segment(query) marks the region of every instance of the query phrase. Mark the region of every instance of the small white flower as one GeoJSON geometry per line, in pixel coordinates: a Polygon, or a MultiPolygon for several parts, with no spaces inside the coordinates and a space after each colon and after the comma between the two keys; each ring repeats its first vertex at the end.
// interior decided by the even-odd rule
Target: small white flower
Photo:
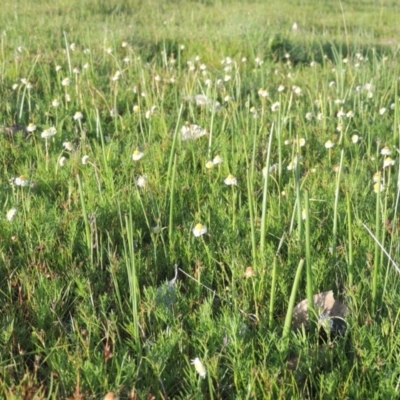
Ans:
{"type": "Polygon", "coordinates": [[[135,161],[139,161],[142,157],[143,159],[144,154],[145,153],[141,152],[137,149],[133,152],[132,156],[132,160],[135,161]]]}
{"type": "Polygon", "coordinates": [[[354,112],[355,111],[351,110],[347,112],[346,115],[347,118],[353,118],[354,116],[354,112]]]}
{"type": "Polygon", "coordinates": [[[74,116],[73,119],[77,121],[78,121],[83,119],[83,114],[79,111],[77,111],[74,116]]]}
{"type": "Polygon", "coordinates": [[[71,43],[70,46],[71,51],[75,51],[76,48],[76,44],[75,43],[71,43]]]}
{"type": "Polygon", "coordinates": [[[13,208],[14,209],[11,209],[7,212],[6,217],[8,221],[12,221],[16,216],[17,214],[17,210],[13,208]]]}
{"type": "Polygon", "coordinates": [[[203,364],[199,358],[197,356],[195,359],[191,360],[191,364],[194,365],[196,371],[199,375],[201,378],[205,379],[206,377],[206,370],[203,364]]]}
{"type": "Polygon", "coordinates": [[[360,139],[360,137],[358,135],[354,134],[351,138],[353,144],[357,144],[360,139]]]}
{"type": "Polygon", "coordinates": [[[223,162],[223,158],[222,158],[218,155],[216,155],[213,160],[214,161],[212,161],[214,165],[217,165],[222,163],[223,162]]]}
{"type": "Polygon", "coordinates": [[[67,158],[64,156],[62,156],[59,160],[59,164],[62,168],[63,167],[65,166],[67,162],[67,158]]]}
{"type": "Polygon", "coordinates": [[[61,102],[57,99],[54,99],[52,102],[52,106],[55,107],[59,107],[60,103],[61,102]]]}
{"type": "Polygon", "coordinates": [[[269,97],[269,92],[267,90],[263,89],[259,89],[258,91],[258,95],[263,98],[265,98],[269,97]]]}
{"type": "Polygon", "coordinates": [[[227,82],[231,80],[231,76],[227,74],[224,76],[224,81],[227,82]]]}
{"type": "Polygon", "coordinates": [[[200,223],[199,223],[193,228],[192,232],[194,236],[199,237],[207,233],[207,227],[204,225],[200,223]]]}
{"type": "Polygon", "coordinates": [[[296,95],[300,96],[302,94],[302,90],[301,88],[297,86],[293,86],[293,90],[296,95]]]}
{"type": "Polygon", "coordinates": [[[330,140],[328,140],[325,144],[325,148],[330,149],[334,147],[334,143],[330,140]]]}
{"type": "Polygon", "coordinates": [[[148,180],[147,176],[145,175],[141,176],[139,176],[136,183],[137,183],[137,186],[141,188],[145,188],[147,186],[148,180]]]}
{"type": "Polygon", "coordinates": [[[278,88],[278,92],[280,92],[280,93],[284,91],[285,89],[286,88],[282,85],[281,84],[278,88]]]}
{"type": "Polygon", "coordinates": [[[381,151],[381,155],[390,156],[392,153],[388,146],[384,146],[386,147],[383,147],[381,151]]]}
{"type": "Polygon", "coordinates": [[[55,68],[55,71],[58,72],[63,68],[59,65],[58,64],[55,68]]]}
{"type": "Polygon", "coordinates": [[[346,116],[346,114],[343,110],[343,108],[341,108],[337,114],[337,118],[341,118],[345,116],[346,116]]]}
{"type": "Polygon", "coordinates": [[[207,130],[200,127],[200,126],[194,124],[188,125],[190,126],[184,125],[181,130],[182,140],[183,141],[197,139],[207,134],[207,130]]]}
{"type": "Polygon", "coordinates": [[[46,139],[51,137],[55,135],[57,132],[56,128],[54,127],[50,127],[41,133],[41,137],[46,139]]]}
{"type": "Polygon", "coordinates": [[[307,112],[305,116],[306,119],[310,121],[312,120],[313,116],[312,112],[307,112]]]}
{"type": "Polygon", "coordinates": [[[21,78],[21,83],[25,85],[26,85],[30,82],[25,78],[21,78]]]}
{"type": "Polygon", "coordinates": [[[73,143],[69,141],[65,142],[63,142],[63,146],[65,150],[69,151],[73,151],[74,149],[73,143]]]}
{"type": "Polygon", "coordinates": [[[19,85],[17,84],[13,84],[12,87],[13,91],[14,90],[18,89],[19,85]]]}
{"type": "Polygon", "coordinates": [[[395,160],[394,160],[390,157],[389,156],[384,159],[383,168],[389,167],[395,165],[395,160]]]}
{"type": "Polygon", "coordinates": [[[37,128],[35,124],[31,123],[30,122],[26,129],[28,133],[29,132],[34,132],[36,129],[37,128]]]}
{"type": "Polygon", "coordinates": [[[276,102],[272,104],[271,109],[272,112],[277,112],[280,108],[280,103],[278,102],[276,102]]]}
{"type": "Polygon", "coordinates": [[[231,174],[229,174],[227,178],[224,181],[225,184],[229,186],[230,186],[234,185],[233,186],[237,185],[237,178],[231,174]]]}
{"type": "Polygon", "coordinates": [[[139,114],[140,109],[141,108],[137,105],[134,105],[133,108],[133,112],[137,114],[138,112],[139,114]]]}
{"type": "Polygon", "coordinates": [[[336,82],[334,81],[330,81],[329,84],[330,89],[331,88],[335,86],[336,84],[336,82]]]}
{"type": "Polygon", "coordinates": [[[68,78],[64,78],[62,81],[62,86],[69,86],[71,82],[71,79],[67,77],[68,78]]]}
{"type": "Polygon", "coordinates": [[[375,193],[382,192],[385,190],[385,187],[383,182],[379,182],[379,180],[376,184],[375,182],[373,189],[375,193]]]}
{"type": "Polygon", "coordinates": [[[75,67],[73,70],[73,73],[77,75],[81,74],[80,73],[80,72],[79,68],[75,67]]]}
{"type": "Polygon", "coordinates": [[[14,182],[15,184],[15,185],[23,187],[29,186],[29,181],[26,176],[21,175],[20,177],[15,178],[14,182]]]}
{"type": "Polygon", "coordinates": [[[89,155],[86,155],[82,157],[82,161],[81,159],[83,165],[87,165],[89,162],[89,155]]]}
{"type": "Polygon", "coordinates": [[[214,163],[212,161],[208,161],[205,166],[207,170],[208,169],[212,169],[214,167],[214,163]]]}
{"type": "Polygon", "coordinates": [[[379,114],[381,115],[385,114],[386,110],[385,106],[384,108],[383,106],[381,109],[380,107],[379,114]]]}

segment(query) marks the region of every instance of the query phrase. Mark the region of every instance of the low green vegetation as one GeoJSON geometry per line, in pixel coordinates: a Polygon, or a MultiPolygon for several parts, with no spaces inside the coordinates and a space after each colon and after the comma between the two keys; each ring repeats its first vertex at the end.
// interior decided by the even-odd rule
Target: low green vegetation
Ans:
{"type": "Polygon", "coordinates": [[[398,398],[400,389],[399,282],[399,184],[400,120],[398,44],[398,4],[394,1],[191,1],[44,0],[32,2],[4,0],[1,13],[0,84],[0,397],[10,399],[208,399],[286,398],[365,399],[398,398]]]}

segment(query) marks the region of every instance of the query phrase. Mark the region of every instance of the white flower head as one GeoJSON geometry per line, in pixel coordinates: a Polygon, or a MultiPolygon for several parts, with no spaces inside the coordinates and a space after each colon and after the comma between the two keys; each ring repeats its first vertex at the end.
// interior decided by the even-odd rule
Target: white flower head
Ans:
{"type": "Polygon", "coordinates": [[[195,359],[191,360],[191,364],[194,365],[196,371],[199,375],[201,378],[205,379],[206,377],[206,370],[203,364],[199,358],[197,356],[195,359]]]}
{"type": "Polygon", "coordinates": [[[194,236],[199,237],[207,233],[207,227],[204,225],[200,223],[199,223],[193,228],[192,232],[194,236]]]}
{"type": "Polygon", "coordinates": [[[51,127],[45,130],[41,133],[41,137],[46,139],[51,137],[55,135],[57,132],[57,131],[55,127],[51,127]]]}
{"type": "Polygon", "coordinates": [[[30,183],[26,176],[22,175],[19,177],[15,178],[14,182],[15,184],[15,185],[23,187],[29,186],[30,183]]]}
{"type": "Polygon", "coordinates": [[[60,103],[60,101],[58,99],[54,99],[52,102],[52,106],[56,108],[57,107],[59,107],[60,103]]]}
{"type": "Polygon", "coordinates": [[[28,133],[29,132],[34,132],[36,129],[37,128],[35,124],[31,123],[30,122],[26,129],[28,133]]]}
{"type": "Polygon", "coordinates": [[[381,151],[381,155],[390,156],[392,153],[389,147],[388,146],[384,146],[386,147],[383,147],[381,151]]]}
{"type": "Polygon", "coordinates": [[[307,112],[305,116],[305,118],[309,121],[311,121],[313,117],[313,116],[312,112],[307,112]]]}
{"type": "Polygon", "coordinates": [[[381,115],[385,114],[386,110],[385,106],[384,108],[383,106],[381,109],[380,107],[379,114],[381,115]]]}
{"type": "Polygon", "coordinates": [[[64,156],[62,156],[59,160],[59,164],[62,168],[63,167],[65,166],[67,162],[67,158],[64,156]]]}
{"type": "Polygon", "coordinates": [[[197,139],[203,136],[207,135],[207,130],[200,127],[200,126],[193,124],[192,124],[188,126],[186,125],[182,126],[181,133],[182,137],[182,141],[193,140],[197,139]]]}
{"type": "Polygon", "coordinates": [[[134,161],[138,161],[143,158],[144,155],[145,154],[137,149],[133,152],[132,156],[132,160],[134,161]]]}
{"type": "Polygon", "coordinates": [[[385,189],[384,183],[381,181],[379,181],[375,183],[373,189],[375,193],[383,192],[385,189]]]}
{"type": "Polygon", "coordinates": [[[214,165],[217,165],[222,163],[223,162],[223,158],[219,155],[216,155],[212,161],[214,165]]]}
{"type": "Polygon", "coordinates": [[[229,174],[227,178],[224,181],[225,184],[229,186],[233,186],[237,185],[237,178],[231,174],[229,174]]]}
{"type": "Polygon", "coordinates": [[[271,109],[272,112],[277,112],[280,108],[280,103],[278,102],[276,102],[272,104],[271,109]]]}
{"type": "Polygon", "coordinates": [[[71,79],[67,77],[68,78],[64,78],[62,81],[62,86],[69,86],[71,83],[71,79]]]}
{"type": "Polygon", "coordinates": [[[6,217],[8,221],[12,221],[16,216],[17,214],[17,210],[13,208],[14,209],[11,209],[7,212],[6,217]]]}
{"type": "Polygon", "coordinates": [[[89,162],[89,155],[84,155],[86,156],[83,156],[81,161],[83,165],[87,165],[89,162]]]}
{"type": "Polygon", "coordinates": [[[359,135],[355,134],[353,136],[352,134],[351,140],[353,144],[357,144],[361,138],[360,139],[359,135]]]}
{"type": "Polygon", "coordinates": [[[147,186],[148,180],[147,176],[145,175],[141,176],[139,176],[136,183],[137,183],[137,186],[141,188],[145,188],[147,186]]]}
{"type": "Polygon", "coordinates": [[[385,158],[383,164],[383,168],[389,167],[395,165],[395,160],[394,160],[389,156],[385,158]]]}
{"type": "Polygon", "coordinates": [[[330,149],[334,147],[334,143],[330,140],[328,140],[325,144],[325,148],[330,149]]]}
{"type": "Polygon", "coordinates": [[[205,165],[206,169],[212,169],[214,167],[214,163],[211,161],[207,161],[207,163],[205,165]]]}
{"type": "Polygon", "coordinates": [[[73,151],[74,150],[74,146],[72,142],[68,141],[67,142],[63,142],[63,146],[65,150],[69,151],[73,151]]]}
{"type": "Polygon", "coordinates": [[[83,114],[79,111],[77,111],[74,116],[73,119],[77,121],[78,121],[83,119],[83,114]]]}

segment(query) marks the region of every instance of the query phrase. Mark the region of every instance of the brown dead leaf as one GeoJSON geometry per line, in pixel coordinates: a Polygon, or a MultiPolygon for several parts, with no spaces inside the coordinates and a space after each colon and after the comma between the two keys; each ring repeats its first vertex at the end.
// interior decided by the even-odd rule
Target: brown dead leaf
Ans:
{"type": "MultiPolygon", "coordinates": [[[[344,319],[349,310],[347,306],[334,299],[333,291],[331,290],[326,292],[320,293],[313,296],[314,302],[314,308],[317,314],[317,316],[321,316],[323,314],[329,317],[338,317],[344,319]]],[[[307,329],[309,320],[308,317],[308,301],[309,300],[305,299],[295,306],[293,313],[292,326],[293,329],[299,329],[303,324],[307,329]]]]}

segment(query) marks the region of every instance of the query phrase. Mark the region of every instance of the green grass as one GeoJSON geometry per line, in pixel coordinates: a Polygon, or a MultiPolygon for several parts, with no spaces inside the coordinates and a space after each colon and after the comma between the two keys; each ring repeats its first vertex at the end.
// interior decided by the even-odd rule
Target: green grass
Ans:
{"type": "Polygon", "coordinates": [[[364,223],[396,264],[399,260],[399,124],[398,4],[387,1],[199,1],[40,1],[6,1],[2,4],[0,51],[0,208],[0,397],[14,399],[101,399],[110,391],[124,399],[163,398],[193,399],[246,398],[320,398],[331,399],[396,398],[400,389],[399,275],[364,223]],[[310,308],[311,332],[296,332],[291,325],[294,304],[330,289],[349,309],[346,335],[321,341],[318,310],[310,308]],[[207,134],[194,140],[182,141],[181,127],[192,124],[207,130],[207,134]],[[199,357],[207,372],[203,380],[191,361],[199,357]],[[201,93],[211,101],[203,108],[190,99],[201,93]],[[387,145],[395,165],[382,167],[387,156],[380,154],[387,145]],[[373,176],[381,172],[380,194],[374,193],[373,176]],[[58,133],[44,140],[40,133],[53,126],[58,133]],[[223,162],[207,169],[206,164],[219,154],[223,162]],[[201,223],[208,232],[198,237],[192,233],[201,223]],[[227,185],[224,181],[231,173],[238,185],[227,185]],[[144,154],[137,162],[131,159],[135,149],[144,154]],[[23,131],[31,122],[38,128],[30,134],[23,131]],[[27,186],[16,185],[18,176],[29,181],[27,186]],[[299,361],[297,369],[289,368],[294,359],[299,361]],[[178,267],[178,280],[170,282],[178,267]]]}

